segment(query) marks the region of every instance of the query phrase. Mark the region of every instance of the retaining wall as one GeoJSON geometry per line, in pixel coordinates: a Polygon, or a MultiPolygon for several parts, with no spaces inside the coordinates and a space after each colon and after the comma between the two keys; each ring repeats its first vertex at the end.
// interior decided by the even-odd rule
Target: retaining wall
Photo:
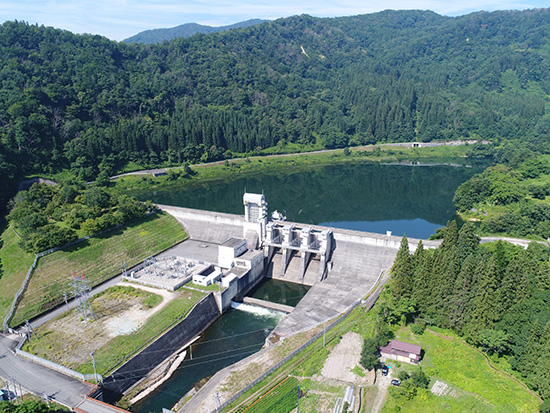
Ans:
{"type": "Polygon", "coordinates": [[[124,392],[144,377],[179,348],[203,331],[221,315],[213,294],[211,293],[197,304],[184,319],[164,334],[105,379],[103,383],[104,389],[103,396],[106,402],[111,403],[121,398],[124,392]]]}

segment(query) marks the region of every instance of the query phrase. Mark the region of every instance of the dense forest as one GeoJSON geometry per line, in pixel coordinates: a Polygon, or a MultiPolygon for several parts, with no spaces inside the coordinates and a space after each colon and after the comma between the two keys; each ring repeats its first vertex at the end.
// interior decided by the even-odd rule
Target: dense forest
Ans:
{"type": "Polygon", "coordinates": [[[545,401],[543,411],[550,411],[550,262],[548,258],[548,246],[533,241],[527,249],[502,241],[481,245],[473,223],[466,223],[459,231],[454,220],[445,229],[441,246],[435,250],[424,249],[421,243],[413,254],[409,254],[408,238],[404,237],[392,269],[392,276],[389,282],[392,299],[382,311],[387,322],[414,322],[413,331],[421,332],[426,325],[434,325],[445,328],[451,328],[470,342],[490,354],[507,357],[513,369],[520,373],[528,385],[539,393],[545,401]]]}
{"type": "Polygon", "coordinates": [[[13,191],[15,182],[21,175],[67,170],[88,181],[102,171],[110,174],[132,160],[142,166],[205,161],[232,157],[233,153],[250,153],[288,141],[330,148],[389,141],[425,141],[466,137],[541,142],[550,135],[550,118],[545,107],[550,89],[550,10],[542,9],[520,12],[481,12],[453,18],[422,11],[391,11],[351,17],[323,19],[302,15],[225,32],[176,39],[157,45],[116,43],[97,35],[75,35],[69,32],[17,22],[5,22],[0,28],[0,173],[3,179],[1,204],[13,191]]]}

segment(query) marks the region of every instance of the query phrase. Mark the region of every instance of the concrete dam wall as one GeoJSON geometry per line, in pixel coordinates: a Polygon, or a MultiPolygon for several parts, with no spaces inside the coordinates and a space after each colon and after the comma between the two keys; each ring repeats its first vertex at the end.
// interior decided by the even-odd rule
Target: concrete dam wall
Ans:
{"type": "Polygon", "coordinates": [[[203,331],[220,316],[217,304],[213,294],[209,294],[194,307],[185,318],[122,366],[109,376],[105,377],[104,381],[103,396],[105,401],[111,403],[121,398],[124,392],[144,377],[171,355],[203,331]]]}

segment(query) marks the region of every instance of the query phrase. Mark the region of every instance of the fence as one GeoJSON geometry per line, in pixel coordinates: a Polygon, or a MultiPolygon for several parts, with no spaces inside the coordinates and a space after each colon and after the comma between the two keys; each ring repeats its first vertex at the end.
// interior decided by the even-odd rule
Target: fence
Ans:
{"type": "MultiPolygon", "coordinates": [[[[30,267],[21,288],[17,291],[9,311],[3,322],[3,331],[7,331],[9,327],[9,323],[15,312],[24,292],[25,292],[39,258],[72,246],[89,239],[119,228],[130,223],[131,222],[126,222],[107,229],[91,236],[86,236],[61,246],[55,247],[36,254],[33,264],[30,267]]],[[[152,211],[147,213],[144,217],[138,219],[142,219],[156,213],[156,211],[152,211]]]]}
{"type": "Polygon", "coordinates": [[[102,376],[98,374],[83,374],[51,361],[44,359],[40,357],[26,352],[20,349],[27,339],[23,339],[18,344],[15,351],[17,355],[28,359],[36,363],[44,366],[48,368],[78,379],[82,381],[88,381],[94,379],[98,382],[103,380],[102,376]]]}
{"type": "MultiPolygon", "coordinates": [[[[363,303],[369,309],[374,305],[383,286],[383,282],[379,284],[374,293],[369,296],[367,300],[358,300],[344,313],[340,317],[301,346],[269,369],[226,401],[217,409],[211,412],[216,413],[224,409],[239,398],[258,383],[283,365],[314,342],[323,336],[328,331],[329,331],[342,321],[358,306],[363,303]]],[[[373,287],[374,288],[380,281],[383,275],[383,271],[381,271],[377,280],[373,287]]]]}

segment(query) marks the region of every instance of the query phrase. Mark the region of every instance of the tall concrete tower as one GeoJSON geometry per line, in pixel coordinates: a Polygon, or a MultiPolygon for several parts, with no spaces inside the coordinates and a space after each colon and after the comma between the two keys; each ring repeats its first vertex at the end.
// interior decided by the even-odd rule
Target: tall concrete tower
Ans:
{"type": "Polygon", "coordinates": [[[259,194],[245,193],[243,196],[243,201],[245,212],[245,217],[243,229],[243,236],[247,241],[249,249],[257,249],[263,241],[266,233],[267,215],[267,203],[263,194],[259,194]]]}

